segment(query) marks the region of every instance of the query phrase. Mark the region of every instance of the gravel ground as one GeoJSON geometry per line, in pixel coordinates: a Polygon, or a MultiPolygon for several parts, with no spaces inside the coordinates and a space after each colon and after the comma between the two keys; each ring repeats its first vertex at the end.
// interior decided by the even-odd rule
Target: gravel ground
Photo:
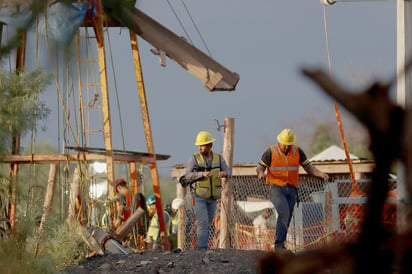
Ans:
{"type": "Polygon", "coordinates": [[[252,274],[259,273],[258,269],[259,261],[266,253],[262,251],[251,250],[217,249],[215,250],[189,250],[182,252],[180,250],[172,251],[148,251],[126,255],[114,254],[108,254],[101,256],[96,256],[85,259],[78,265],[69,267],[62,271],[62,273],[72,274],[85,273],[105,273],[109,274],[116,273],[183,273],[212,274],[229,273],[252,274]]]}

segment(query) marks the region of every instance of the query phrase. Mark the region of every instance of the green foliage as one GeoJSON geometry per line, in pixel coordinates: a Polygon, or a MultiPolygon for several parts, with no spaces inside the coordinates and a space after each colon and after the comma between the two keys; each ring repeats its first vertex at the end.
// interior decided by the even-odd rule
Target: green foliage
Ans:
{"type": "Polygon", "coordinates": [[[33,223],[29,220],[22,218],[22,221],[17,223],[17,231],[6,239],[2,239],[0,242],[0,268],[3,273],[11,273],[9,274],[18,273],[54,273],[53,260],[48,256],[40,256],[35,259],[34,250],[30,248],[31,240],[31,235],[33,235],[33,223]]]}
{"type": "Polygon", "coordinates": [[[36,121],[41,120],[46,118],[51,111],[39,99],[39,95],[50,81],[50,76],[40,69],[29,73],[22,71],[11,73],[0,70],[0,100],[2,103],[0,107],[0,148],[5,148],[12,137],[18,134],[24,135],[28,130],[32,129],[36,121]]]}
{"type": "Polygon", "coordinates": [[[58,269],[62,269],[70,265],[77,264],[80,260],[84,259],[87,253],[87,247],[79,235],[65,223],[60,224],[52,219],[45,223],[43,234],[39,238],[38,226],[39,224],[37,218],[21,218],[22,220],[16,226],[18,230],[12,235],[10,234],[8,238],[0,240],[0,269],[2,269],[2,273],[56,273],[58,269]]]}
{"type": "Polygon", "coordinates": [[[329,135],[329,131],[325,125],[319,124],[316,128],[312,138],[311,149],[312,153],[315,154],[319,153],[329,147],[332,143],[332,138],[330,134],[329,135]]]}
{"type": "Polygon", "coordinates": [[[50,257],[54,263],[55,269],[62,269],[71,265],[78,264],[80,260],[84,259],[86,257],[88,250],[86,245],[79,234],[77,234],[74,228],[68,226],[65,222],[63,224],[51,226],[45,233],[48,237],[43,237],[44,239],[41,243],[43,250],[44,254],[50,257]]]}

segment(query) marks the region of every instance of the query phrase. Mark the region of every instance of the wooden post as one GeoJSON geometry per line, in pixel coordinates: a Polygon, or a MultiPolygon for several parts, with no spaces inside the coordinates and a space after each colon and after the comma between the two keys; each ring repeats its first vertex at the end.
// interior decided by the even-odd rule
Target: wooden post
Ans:
{"type": "MultiPolygon", "coordinates": [[[[185,251],[186,233],[186,205],[184,205],[184,206],[178,209],[178,228],[177,243],[177,247],[183,251],[184,249],[185,251]]],[[[186,192],[186,188],[184,187],[179,183],[177,183],[177,193],[176,197],[185,200],[186,192]]]]}
{"type": "MultiPolygon", "coordinates": [[[[230,247],[230,243],[229,222],[231,214],[231,209],[233,198],[233,194],[232,190],[231,179],[222,179],[222,185],[220,225],[219,248],[223,248],[226,249],[230,247]]],[[[225,118],[224,139],[223,156],[230,170],[232,169],[233,159],[234,135],[234,118],[225,118]]]]}

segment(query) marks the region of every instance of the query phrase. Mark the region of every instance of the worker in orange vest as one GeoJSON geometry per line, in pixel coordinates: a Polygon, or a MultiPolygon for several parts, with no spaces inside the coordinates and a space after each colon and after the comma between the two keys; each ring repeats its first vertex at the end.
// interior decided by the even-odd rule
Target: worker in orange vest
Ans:
{"type": "Polygon", "coordinates": [[[281,131],[277,136],[278,143],[269,147],[263,154],[257,166],[256,170],[258,178],[260,179],[265,177],[265,171],[267,171],[266,184],[270,186],[270,199],[274,206],[278,214],[276,229],[275,252],[290,252],[285,246],[289,224],[292,217],[295,204],[297,200],[297,188],[299,181],[299,166],[302,166],[305,171],[310,175],[314,176],[326,181],[329,179],[329,176],[312,165],[301,148],[295,145],[296,137],[292,129],[286,128],[281,131]]]}

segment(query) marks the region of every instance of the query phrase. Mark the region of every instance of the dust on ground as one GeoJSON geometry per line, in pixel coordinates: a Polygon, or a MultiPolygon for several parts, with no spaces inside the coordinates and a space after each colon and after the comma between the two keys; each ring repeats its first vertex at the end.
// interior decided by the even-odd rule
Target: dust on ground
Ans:
{"type": "Polygon", "coordinates": [[[87,258],[81,261],[78,265],[69,267],[63,270],[62,273],[72,274],[93,273],[104,273],[108,274],[121,273],[179,273],[218,274],[229,273],[252,274],[259,273],[259,261],[267,252],[255,250],[217,249],[211,250],[193,250],[179,251],[181,250],[165,251],[160,250],[154,251],[145,251],[137,253],[131,253],[127,255],[119,254],[108,254],[87,258]]]}

